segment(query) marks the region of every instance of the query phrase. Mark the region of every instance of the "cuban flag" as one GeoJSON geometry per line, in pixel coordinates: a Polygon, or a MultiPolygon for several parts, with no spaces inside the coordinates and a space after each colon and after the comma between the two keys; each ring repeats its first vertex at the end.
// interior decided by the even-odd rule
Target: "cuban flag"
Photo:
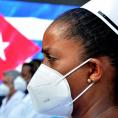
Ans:
{"type": "Polygon", "coordinates": [[[3,72],[8,70],[15,69],[21,65],[27,60],[30,59],[30,60],[34,58],[43,59],[43,56],[41,52],[42,42],[43,35],[46,29],[53,21],[57,16],[68,10],[80,6],[70,6],[49,4],[39,3],[24,2],[12,1],[0,1],[0,78],[2,78],[2,76],[3,72]]]}

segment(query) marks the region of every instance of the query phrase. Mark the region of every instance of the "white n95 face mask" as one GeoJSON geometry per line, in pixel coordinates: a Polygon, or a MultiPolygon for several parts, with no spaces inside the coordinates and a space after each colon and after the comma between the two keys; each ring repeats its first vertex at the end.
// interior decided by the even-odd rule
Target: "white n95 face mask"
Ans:
{"type": "Polygon", "coordinates": [[[23,91],[24,92],[26,90],[27,86],[27,84],[25,80],[20,76],[19,76],[14,80],[14,84],[15,90],[23,91]]]}
{"type": "Polygon", "coordinates": [[[72,73],[81,67],[89,61],[91,60],[89,58],[88,60],[78,66],[69,72],[67,74],[63,76],[62,74],[55,70],[43,64],[41,64],[41,65],[36,72],[28,85],[27,89],[28,89],[30,95],[34,106],[39,113],[45,114],[58,116],[62,116],[71,117],[71,116],[73,109],[73,102],[86,92],[93,84],[93,83],[91,84],[81,93],[73,100],[72,100],[70,88],[68,83],[65,77],[69,76],[72,73]]]}
{"type": "Polygon", "coordinates": [[[8,86],[3,83],[1,84],[0,85],[0,96],[7,96],[9,94],[10,90],[8,86]]]}

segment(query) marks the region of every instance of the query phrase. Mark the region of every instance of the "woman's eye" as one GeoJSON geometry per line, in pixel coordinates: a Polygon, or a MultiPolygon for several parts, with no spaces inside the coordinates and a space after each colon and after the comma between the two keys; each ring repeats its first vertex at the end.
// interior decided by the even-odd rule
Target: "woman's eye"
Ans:
{"type": "Polygon", "coordinates": [[[55,61],[56,59],[54,56],[48,55],[46,56],[49,61],[55,61]]]}

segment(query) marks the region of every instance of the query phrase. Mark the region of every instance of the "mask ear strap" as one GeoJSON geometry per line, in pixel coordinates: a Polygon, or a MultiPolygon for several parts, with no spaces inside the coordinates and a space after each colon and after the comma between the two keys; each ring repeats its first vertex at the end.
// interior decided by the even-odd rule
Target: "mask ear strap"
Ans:
{"type": "Polygon", "coordinates": [[[56,84],[58,84],[64,79],[68,76],[75,71],[80,68],[91,60],[93,58],[90,58],[88,59],[84,62],[79,65],[70,71],[61,78],[58,80],[57,80],[56,84]]]}
{"type": "Polygon", "coordinates": [[[66,105],[69,105],[76,101],[78,99],[85,93],[86,93],[88,89],[92,87],[94,84],[94,82],[93,82],[85,88],[74,100],[71,100],[73,101],[66,105]]]}

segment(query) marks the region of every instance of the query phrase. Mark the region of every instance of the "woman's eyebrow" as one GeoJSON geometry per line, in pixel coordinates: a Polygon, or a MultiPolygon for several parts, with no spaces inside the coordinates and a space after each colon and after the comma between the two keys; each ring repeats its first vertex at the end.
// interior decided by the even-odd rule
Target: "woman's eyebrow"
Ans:
{"type": "MultiPolygon", "coordinates": [[[[47,47],[46,48],[42,48],[41,52],[45,54],[50,54],[51,52],[51,54],[55,52],[55,48],[49,47],[51,48],[47,47]]],[[[56,50],[56,52],[57,52],[57,51],[56,50]]]]}
{"type": "Polygon", "coordinates": [[[47,54],[45,53],[49,53],[49,48],[46,48],[45,50],[43,47],[41,52],[47,54]]]}

